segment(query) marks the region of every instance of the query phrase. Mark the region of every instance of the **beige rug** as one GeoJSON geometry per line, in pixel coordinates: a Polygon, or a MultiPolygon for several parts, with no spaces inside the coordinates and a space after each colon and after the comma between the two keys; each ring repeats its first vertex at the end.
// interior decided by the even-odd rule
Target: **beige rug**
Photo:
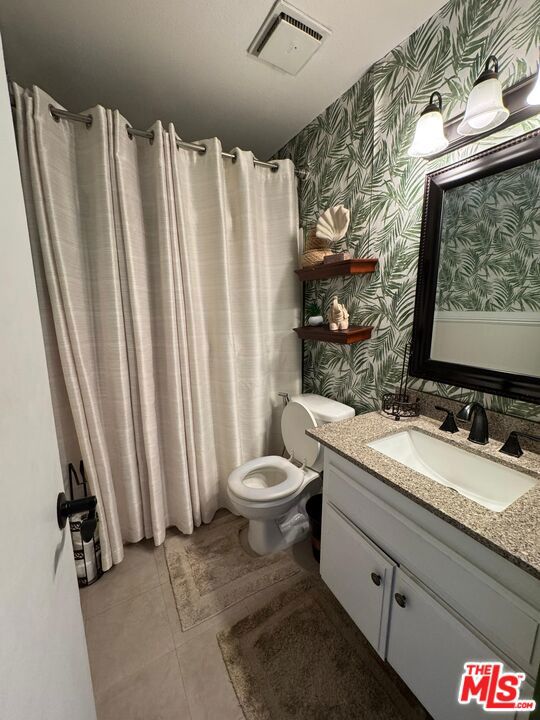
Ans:
{"type": "Polygon", "coordinates": [[[383,664],[353,623],[320,580],[308,577],[274,599],[269,604],[218,635],[218,641],[233,685],[247,720],[407,720],[429,717],[392,670],[383,664]]]}
{"type": "Polygon", "coordinates": [[[214,520],[211,524],[198,528],[192,536],[173,535],[166,538],[165,545],[165,554],[180,621],[184,631],[200,623],[266,587],[299,573],[300,569],[292,560],[288,553],[282,552],[273,555],[260,557],[242,547],[239,533],[247,527],[247,520],[228,514],[214,520]]]}

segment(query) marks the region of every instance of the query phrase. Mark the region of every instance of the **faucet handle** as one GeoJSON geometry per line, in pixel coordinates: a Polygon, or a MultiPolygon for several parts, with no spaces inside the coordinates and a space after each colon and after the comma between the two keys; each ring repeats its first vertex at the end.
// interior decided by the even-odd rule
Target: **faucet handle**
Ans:
{"type": "Polygon", "coordinates": [[[505,454],[518,458],[523,455],[523,451],[520,444],[517,433],[513,430],[509,435],[506,441],[500,449],[499,451],[505,454]]]}
{"type": "Polygon", "coordinates": [[[457,425],[455,420],[453,411],[447,408],[440,406],[435,406],[435,409],[442,411],[447,413],[446,417],[439,429],[446,432],[455,433],[460,431],[457,425]]]}
{"type": "Polygon", "coordinates": [[[540,436],[537,436],[526,433],[519,433],[516,431],[511,431],[506,441],[500,449],[499,451],[510,456],[518,458],[524,454],[519,441],[519,437],[523,437],[531,440],[540,441],[540,436]]]}

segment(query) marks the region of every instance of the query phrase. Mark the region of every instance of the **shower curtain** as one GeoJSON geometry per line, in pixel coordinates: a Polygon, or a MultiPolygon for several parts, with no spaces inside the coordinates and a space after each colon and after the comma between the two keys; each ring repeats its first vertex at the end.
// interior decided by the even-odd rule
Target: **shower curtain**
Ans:
{"type": "Polygon", "coordinates": [[[299,321],[300,297],[296,277],[298,223],[294,165],[281,160],[277,171],[254,166],[252,153],[235,149],[236,161],[222,158],[218,139],[205,140],[205,153],[177,148],[175,127],[154,123],[154,141],[129,137],[126,118],[100,105],[86,112],[92,116],[91,126],[52,117],[48,105],[60,106],[37,87],[29,91],[15,86],[17,137],[60,450],[64,464],[82,455],[92,491],[99,499],[103,568],[122,561],[124,543],[151,537],[160,545],[170,525],[187,534],[203,522],[209,522],[218,508],[226,505],[226,482],[230,470],[251,458],[280,450],[278,391],[299,392],[300,348],[291,330],[299,321]]]}

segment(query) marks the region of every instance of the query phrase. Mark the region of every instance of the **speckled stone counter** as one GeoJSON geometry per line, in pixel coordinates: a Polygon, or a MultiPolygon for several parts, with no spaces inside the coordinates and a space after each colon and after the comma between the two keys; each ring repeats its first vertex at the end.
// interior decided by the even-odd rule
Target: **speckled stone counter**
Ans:
{"type": "Polygon", "coordinates": [[[348,420],[324,425],[307,432],[322,444],[453,525],[536,577],[540,579],[540,455],[530,452],[517,459],[498,453],[501,441],[491,440],[487,446],[474,445],[467,440],[468,429],[452,435],[438,430],[440,422],[424,416],[396,421],[380,412],[373,412],[348,420]],[[413,428],[474,453],[525,473],[537,480],[536,485],[502,512],[492,511],[369,447],[368,443],[388,435],[413,428]]]}

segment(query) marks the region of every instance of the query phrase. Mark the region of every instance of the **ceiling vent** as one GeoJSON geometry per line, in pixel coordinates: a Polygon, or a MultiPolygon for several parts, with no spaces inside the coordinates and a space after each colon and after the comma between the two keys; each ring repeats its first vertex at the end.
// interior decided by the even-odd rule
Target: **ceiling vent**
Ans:
{"type": "Polygon", "coordinates": [[[291,75],[296,75],[319,48],[325,39],[329,35],[330,31],[285,1],[280,0],[274,6],[248,49],[250,54],[291,75]]]}

